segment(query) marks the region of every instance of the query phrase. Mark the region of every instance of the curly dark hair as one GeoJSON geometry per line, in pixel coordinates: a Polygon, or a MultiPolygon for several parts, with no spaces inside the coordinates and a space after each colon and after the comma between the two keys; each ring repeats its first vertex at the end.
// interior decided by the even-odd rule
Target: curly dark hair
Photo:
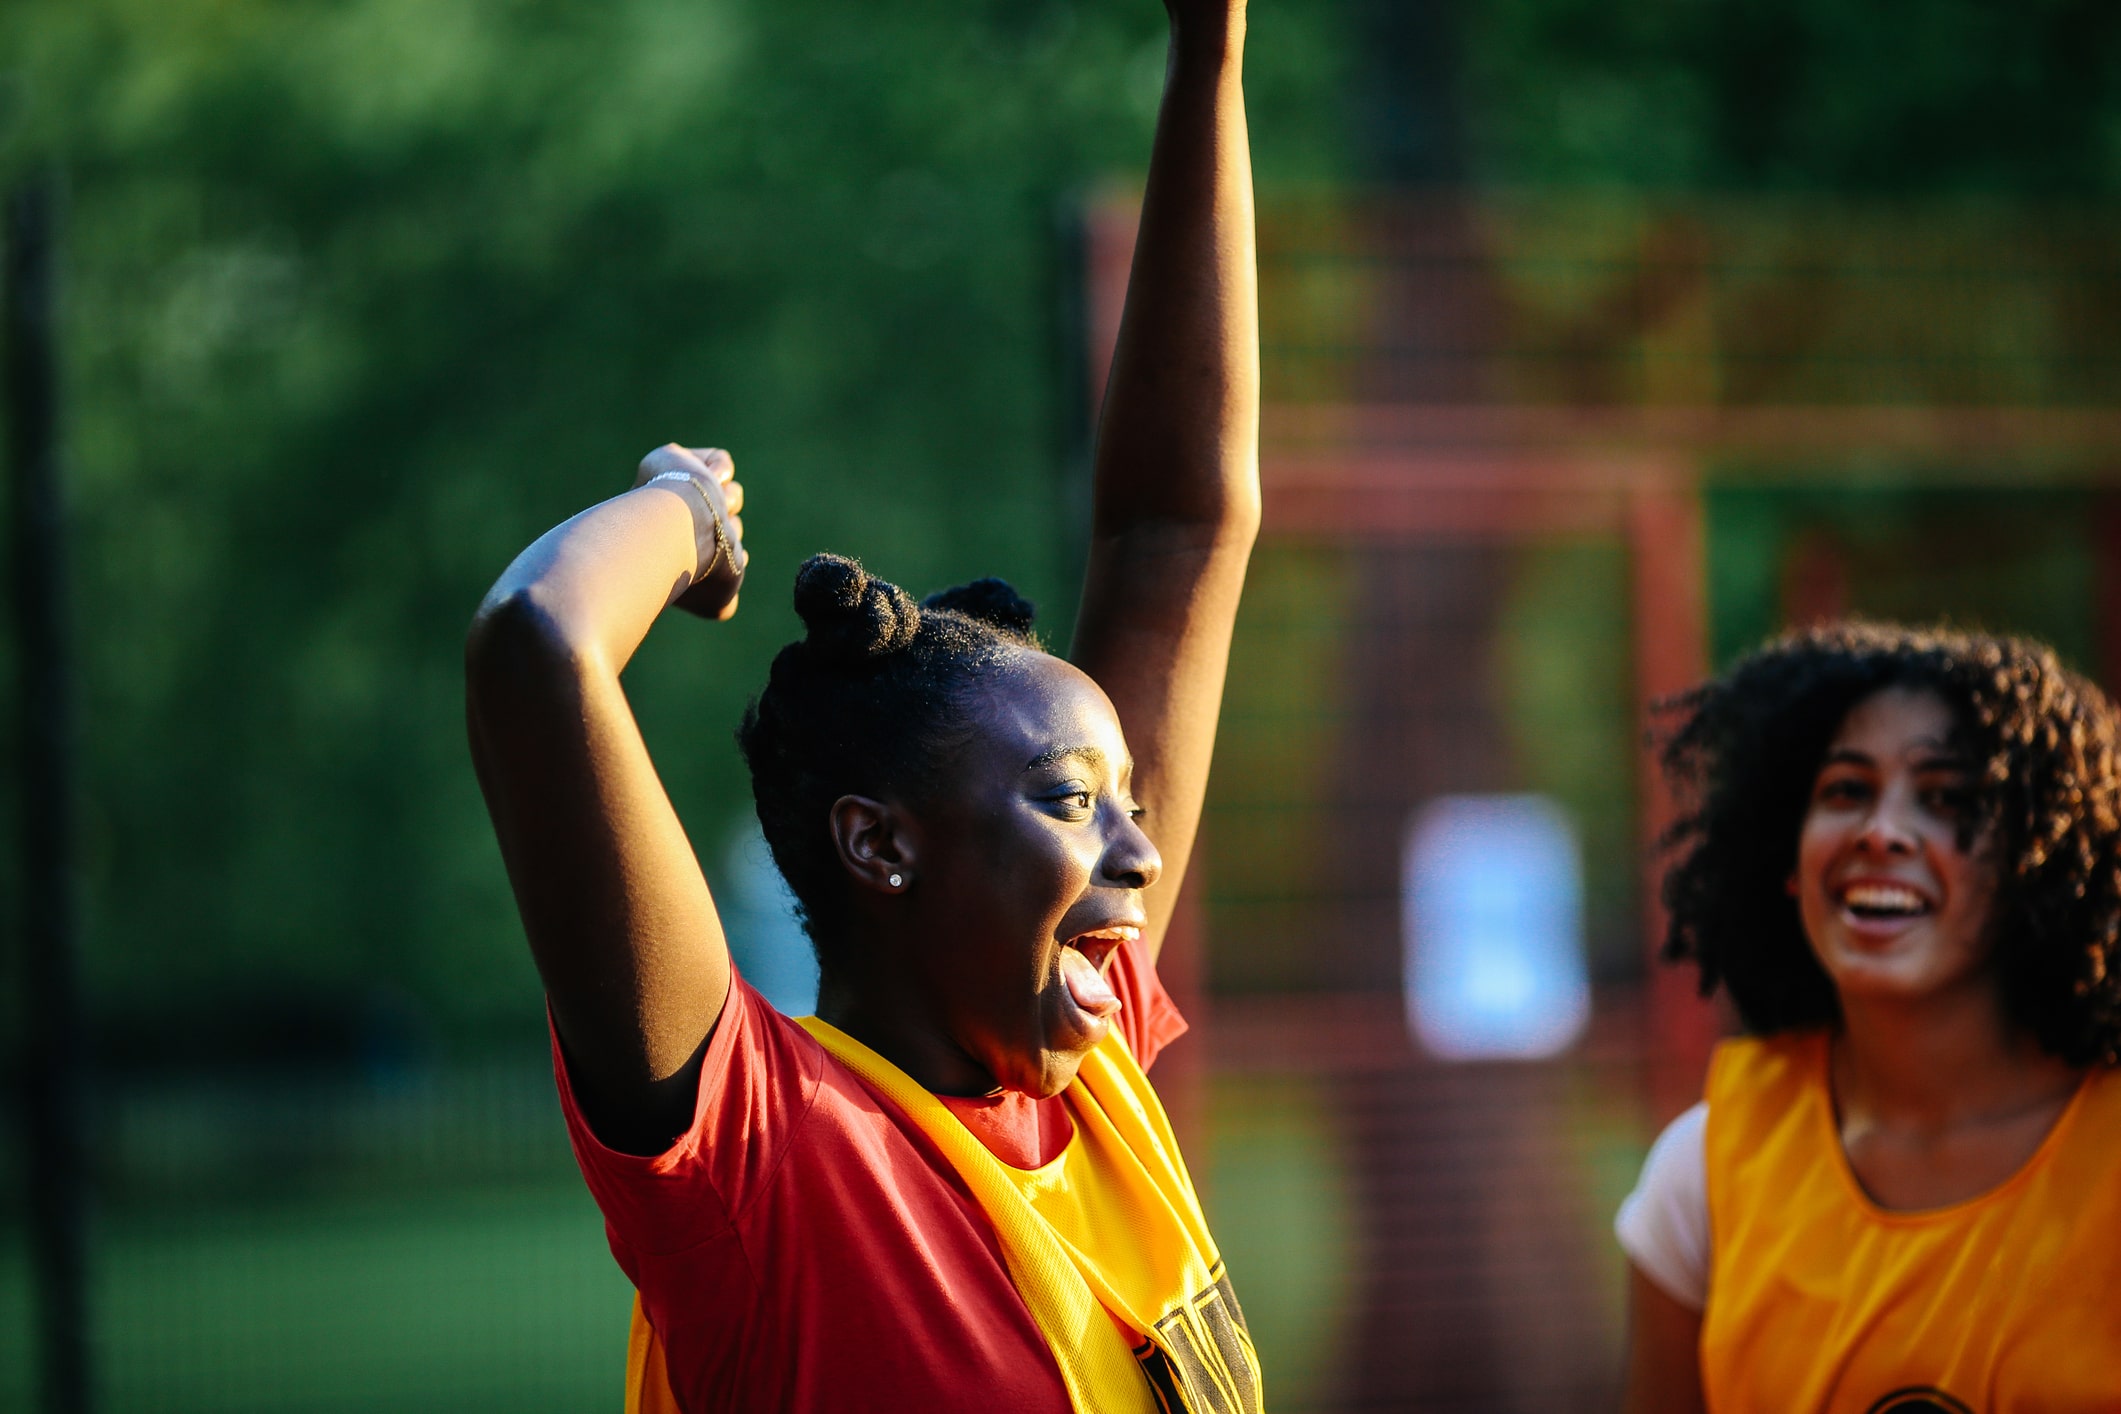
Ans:
{"type": "Polygon", "coordinates": [[[1034,607],[1000,579],[983,579],[914,601],[899,586],[869,575],[855,559],[823,553],[804,562],[795,579],[794,602],[807,636],[782,648],[772,663],[766,687],[747,707],[736,736],[751,773],[756,812],[773,857],[796,899],[806,928],[823,963],[839,942],[848,888],[828,826],[832,804],[846,794],[921,800],[940,778],[946,758],[967,734],[976,685],[1017,653],[1043,651],[1033,629],[1034,607]]]}
{"type": "Polygon", "coordinates": [[[2000,871],[1995,920],[2001,984],[2008,1013],[2047,1051],[2077,1066],[2121,1060],[2121,758],[2115,709],[2097,688],[2066,668],[2047,646],[2014,637],[1845,621],[1779,638],[1739,662],[1727,674],[1658,705],[1659,714],[1679,719],[1662,744],[1661,761],[1685,811],[1659,843],[1674,859],[1664,876],[1662,895],[1669,919],[1663,955],[1698,964],[1703,995],[1726,986],[1747,1029],[1762,1034],[1839,1020],[1834,987],[1807,945],[1796,904],[1785,889],[1815,778],[1834,734],[1855,704],[1887,687],[1928,690],[1946,702],[1955,722],[1955,745],[1974,767],[1974,799],[1961,842],[1992,823],[2000,871]]]}

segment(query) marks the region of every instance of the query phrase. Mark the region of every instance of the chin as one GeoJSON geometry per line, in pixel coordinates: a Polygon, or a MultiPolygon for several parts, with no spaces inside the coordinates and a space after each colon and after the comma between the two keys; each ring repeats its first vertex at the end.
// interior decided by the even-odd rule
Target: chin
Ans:
{"type": "Polygon", "coordinates": [[[1962,978],[1956,974],[1944,974],[1933,968],[1923,967],[1918,959],[1879,957],[1846,962],[1832,970],[1831,977],[1837,992],[1844,998],[1879,1002],[1912,1002],[1950,990],[1962,978]]]}
{"type": "Polygon", "coordinates": [[[1043,1051],[1039,1062],[1026,1066],[1020,1081],[1009,1083],[1005,1087],[1036,1099],[1046,1099],[1060,1094],[1075,1078],[1083,1059],[1083,1052],[1043,1051]]]}

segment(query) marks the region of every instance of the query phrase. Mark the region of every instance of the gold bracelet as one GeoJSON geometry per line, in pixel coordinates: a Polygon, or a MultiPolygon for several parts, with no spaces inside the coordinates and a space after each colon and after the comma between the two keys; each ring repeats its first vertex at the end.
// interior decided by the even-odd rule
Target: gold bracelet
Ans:
{"type": "MultiPolygon", "coordinates": [[[[649,486],[664,482],[680,482],[694,493],[712,528],[714,550],[705,563],[696,569],[694,577],[695,581],[705,578],[725,556],[733,560],[724,526],[706,490],[695,476],[683,470],[673,470],[658,473],[642,485],[649,486]]],[[[697,557],[698,525],[696,520],[695,524],[697,557]]]]}

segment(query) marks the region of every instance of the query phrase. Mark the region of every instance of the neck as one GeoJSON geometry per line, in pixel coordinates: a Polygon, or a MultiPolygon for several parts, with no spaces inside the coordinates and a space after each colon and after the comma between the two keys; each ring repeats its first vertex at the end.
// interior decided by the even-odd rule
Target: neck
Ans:
{"type": "Polygon", "coordinates": [[[1843,1026],[1834,1046],[1833,1080],[1837,1101],[1844,1114],[1860,1113],[1896,1127],[1936,1130],[2003,1117],[2066,1092],[2076,1083],[2078,1072],[2045,1052],[2007,1018],[1992,978],[1980,978],[1972,985],[1916,1000],[1842,997],[1843,1026]]]}
{"type": "Polygon", "coordinates": [[[817,1015],[887,1059],[934,1095],[981,1096],[994,1089],[995,1079],[926,1014],[916,998],[899,995],[903,990],[880,978],[857,974],[853,968],[826,968],[820,976],[817,1015]]]}

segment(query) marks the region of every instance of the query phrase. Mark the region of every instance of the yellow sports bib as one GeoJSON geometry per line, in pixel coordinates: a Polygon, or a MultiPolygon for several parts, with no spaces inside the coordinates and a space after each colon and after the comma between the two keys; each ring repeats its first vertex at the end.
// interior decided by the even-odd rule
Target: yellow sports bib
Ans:
{"type": "MultiPolygon", "coordinates": [[[[1033,1171],[1003,1165],[943,1104],[892,1063],[829,1024],[813,1017],[798,1020],[829,1052],[902,1109],[953,1165],[994,1226],[1012,1280],[1052,1352],[1078,1414],[1262,1414],[1257,1355],[1160,1102],[1115,1029],[1089,1054],[1064,1096],[1076,1134],[1059,1158],[1033,1171]]],[[[659,1346],[636,1301],[627,1386],[628,1414],[675,1414],[659,1346]]]]}
{"type": "Polygon", "coordinates": [[[2037,1152],[2017,1174],[1985,1195],[1940,1209],[1907,1213],[1881,1209],[1862,1192],[1842,1152],[1827,1081],[1827,1037],[1812,1033],[1722,1045],[1710,1070],[1705,1147],[1713,1257],[1701,1345],[1703,1384],[1712,1414],[1936,1414],[2079,1414],[2121,1410],[2121,1074],[2093,1071],[2037,1152]]]}

